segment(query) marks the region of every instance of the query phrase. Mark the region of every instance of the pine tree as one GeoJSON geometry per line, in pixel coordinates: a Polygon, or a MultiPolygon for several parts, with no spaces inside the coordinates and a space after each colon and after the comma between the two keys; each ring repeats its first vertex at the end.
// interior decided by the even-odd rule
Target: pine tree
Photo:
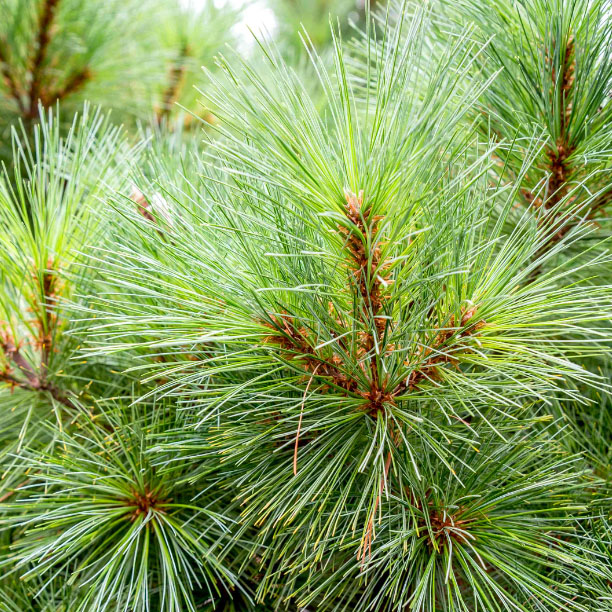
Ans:
{"type": "Polygon", "coordinates": [[[96,364],[72,360],[78,343],[70,335],[71,322],[61,304],[78,292],[89,292],[93,279],[82,266],[83,258],[79,252],[89,240],[96,240],[106,231],[101,221],[100,197],[105,190],[119,188],[125,177],[120,167],[131,153],[119,130],[112,128],[105,117],[86,108],[82,116],[76,116],[65,138],[61,136],[60,122],[56,118],[43,116],[40,124],[35,126],[31,145],[29,135],[14,133],[13,172],[5,170],[0,180],[0,219],[3,226],[1,264],[2,292],[0,296],[0,347],[2,351],[2,369],[0,376],[3,386],[2,454],[10,463],[2,481],[3,500],[12,494],[6,489],[25,477],[15,455],[23,448],[33,447],[41,449],[55,446],[56,438],[44,425],[53,420],[61,431],[70,423],[94,388],[113,389],[112,377],[96,364]]]}
{"type": "Polygon", "coordinates": [[[0,609],[9,611],[376,610],[428,612],[608,610],[612,601],[612,545],[609,387],[612,291],[605,213],[609,198],[608,103],[611,53],[604,0],[529,0],[440,2],[423,9],[398,2],[365,16],[362,28],[331,27],[331,46],[320,53],[306,31],[304,38],[311,68],[304,71],[282,44],[260,40],[251,59],[229,49],[205,75],[201,121],[186,122],[173,103],[194,104],[192,65],[208,56],[189,22],[158,94],[153,131],[137,143],[100,111],[85,110],[70,122],[46,112],[12,132],[12,165],[0,181],[1,264],[2,439],[0,609]]]}
{"type": "Polygon", "coordinates": [[[20,118],[28,130],[39,118],[39,108],[52,109],[60,103],[69,128],[71,118],[80,108],[85,100],[112,110],[114,123],[155,122],[166,121],[180,114],[178,102],[190,112],[197,112],[199,107],[193,86],[202,66],[212,64],[212,56],[233,38],[231,27],[237,20],[237,12],[231,9],[216,9],[212,1],[203,2],[199,10],[182,6],[178,0],[119,1],[115,0],[0,0],[0,156],[10,160],[10,131],[20,118]]]}

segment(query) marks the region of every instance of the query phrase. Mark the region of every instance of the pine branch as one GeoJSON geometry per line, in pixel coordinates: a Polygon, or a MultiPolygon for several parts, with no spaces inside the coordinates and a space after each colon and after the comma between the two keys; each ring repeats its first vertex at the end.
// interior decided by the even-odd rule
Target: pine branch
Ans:
{"type": "MultiPolygon", "coordinates": [[[[107,130],[101,114],[90,115],[86,106],[83,116],[75,119],[71,130],[60,133],[59,120],[43,116],[34,129],[35,150],[31,148],[29,134],[14,132],[14,177],[9,177],[7,169],[0,178],[0,215],[6,231],[2,239],[2,266],[4,287],[0,299],[0,306],[6,320],[15,321],[15,326],[31,349],[26,356],[19,340],[6,325],[0,338],[0,346],[7,362],[1,379],[11,387],[49,395],[54,401],[72,410],[80,407],[76,397],[56,382],[60,363],[67,360],[74,346],[63,333],[69,324],[69,317],[60,306],[60,301],[69,298],[76,276],[70,274],[75,247],[81,248],[87,232],[95,229],[97,220],[92,217],[90,198],[97,197],[96,182],[106,175],[111,162],[119,153],[116,129],[107,130]],[[14,304],[21,304],[17,312],[14,304]]],[[[72,380],[69,375],[61,380],[72,380]]]]}
{"type": "Polygon", "coordinates": [[[194,499],[195,491],[183,482],[184,466],[160,473],[152,463],[146,433],[164,434],[173,427],[173,416],[167,408],[157,405],[147,418],[119,405],[100,413],[106,426],[98,420],[83,418],[83,433],[72,436],[56,431],[62,447],[61,453],[24,451],[23,460],[32,474],[19,502],[3,504],[3,516],[11,523],[21,523],[27,531],[17,540],[16,569],[20,574],[32,574],[29,561],[36,559],[34,575],[48,577],[57,571],[58,563],[70,563],[72,581],[83,586],[83,601],[92,609],[111,612],[117,604],[132,609],[146,609],[156,598],[157,589],[162,591],[157,609],[166,612],[182,609],[195,610],[196,584],[216,601],[221,585],[242,590],[237,577],[222,561],[225,549],[236,549],[236,567],[245,555],[243,544],[232,542],[226,523],[228,519],[217,510],[227,510],[227,495],[217,489],[194,499]],[[130,588],[130,575],[139,581],[140,588],[130,588]],[[35,533],[42,524],[46,527],[42,538],[35,533]],[[43,507],[45,519],[38,521],[43,507]],[[67,515],[66,503],[72,508],[67,515]]]}
{"type": "Polygon", "coordinates": [[[46,368],[41,367],[41,371],[37,372],[23,355],[13,339],[5,331],[0,337],[0,348],[4,354],[8,361],[12,362],[19,372],[25,376],[25,380],[14,375],[8,366],[0,373],[0,380],[8,384],[13,388],[17,387],[27,390],[37,392],[48,392],[54,400],[68,408],[74,409],[78,407],[61,389],[46,379],[46,368]]]}
{"type": "Polygon", "coordinates": [[[31,79],[28,94],[28,99],[27,112],[24,117],[31,120],[36,118],[38,114],[38,102],[43,96],[43,71],[49,45],[52,39],[52,31],[54,19],[61,0],[43,0],[38,23],[36,40],[35,45],[36,53],[32,59],[30,67],[31,79]]]}
{"type": "MultiPolygon", "coordinates": [[[[591,502],[608,503],[597,487],[609,469],[609,435],[591,446],[601,460],[596,476],[581,456],[566,453],[562,438],[571,401],[608,411],[606,374],[592,364],[609,357],[612,287],[591,279],[612,260],[604,244],[539,273],[538,283],[526,282],[534,267],[551,261],[588,230],[574,224],[571,182],[582,173],[580,149],[572,139],[570,106],[554,119],[563,129],[542,157],[543,141],[521,136],[518,166],[492,186],[503,146],[483,146],[467,123],[486,89],[469,58],[482,52],[469,30],[437,49],[424,16],[411,20],[403,3],[399,25],[382,24],[352,44],[350,58],[338,38],[325,61],[310,50],[319,81],[317,93],[265,42],[260,63],[219,61],[225,73],[206,92],[219,117],[205,153],[155,135],[143,156],[113,157],[120,144],[93,129],[66,141],[41,120],[37,150],[19,149],[26,170],[0,184],[2,267],[7,289],[0,302],[29,350],[7,335],[2,348],[8,365],[0,377],[8,386],[73,399],[54,385],[98,385],[99,396],[76,428],[46,423],[53,445],[25,444],[16,455],[30,478],[18,500],[0,496],[12,553],[1,564],[47,594],[56,582],[76,587],[76,609],[243,609],[400,610],[563,610],[583,612],[609,587],[606,557],[578,527],[593,517],[591,502]],[[529,174],[549,169],[538,214],[517,205],[529,174]],[[260,567],[253,581],[254,605],[230,594],[253,557],[260,567]],[[127,369],[138,390],[128,397],[127,386],[111,386],[127,399],[114,405],[106,388],[127,369]],[[141,168],[143,192],[123,180],[122,168],[141,168]],[[75,360],[77,334],[96,365],[75,360]],[[551,405],[564,421],[549,425],[551,405]]],[[[188,74],[188,65],[173,65],[157,117],[163,126],[188,74]]],[[[576,64],[566,62],[557,79],[564,100],[574,99],[576,64]]],[[[577,409],[576,428],[598,432],[606,422],[577,409]]],[[[609,203],[607,190],[591,201],[591,215],[609,203]]]]}
{"type": "Polygon", "coordinates": [[[177,57],[169,71],[168,80],[168,84],[162,96],[162,100],[156,114],[157,125],[160,125],[170,114],[172,109],[180,96],[185,77],[187,59],[190,54],[190,49],[188,43],[183,43],[177,57]]]}
{"type": "MultiPolygon", "coordinates": [[[[565,47],[560,75],[555,75],[554,67],[551,67],[552,89],[556,87],[556,78],[560,78],[560,91],[561,101],[559,109],[560,139],[552,146],[548,146],[546,152],[548,163],[547,171],[549,175],[546,191],[545,198],[532,199],[532,205],[537,208],[543,206],[548,210],[554,209],[556,219],[552,221],[560,226],[560,230],[552,234],[547,242],[543,244],[535,255],[536,260],[540,258],[568,233],[572,230],[574,224],[565,219],[566,213],[560,205],[568,196],[570,189],[569,179],[573,171],[568,162],[575,149],[568,138],[567,131],[571,115],[572,105],[571,98],[575,75],[576,64],[573,38],[570,37],[565,47]]],[[[543,270],[539,267],[533,270],[530,277],[530,282],[534,281],[543,270]]]]}
{"type": "Polygon", "coordinates": [[[40,388],[40,381],[37,374],[27,360],[22,355],[11,337],[5,331],[0,338],[0,347],[7,359],[13,362],[17,367],[26,377],[26,381],[30,388],[40,388]]]}
{"type": "Polygon", "coordinates": [[[17,105],[19,111],[23,114],[25,110],[24,99],[24,94],[12,73],[4,47],[5,43],[0,40],[0,72],[2,75],[3,80],[11,96],[17,105]]]}
{"type": "Polygon", "coordinates": [[[83,89],[92,78],[93,77],[92,73],[87,66],[82,69],[77,71],[69,77],[65,84],[59,89],[50,94],[41,91],[41,103],[46,108],[53,106],[55,102],[60,101],[71,95],[76,93],[83,89]]]}
{"type": "Polygon", "coordinates": [[[393,403],[394,392],[385,388],[384,383],[380,380],[377,356],[383,341],[387,325],[386,320],[382,317],[383,311],[384,290],[393,282],[385,273],[385,262],[381,262],[381,248],[379,244],[379,226],[382,216],[373,216],[368,205],[364,206],[364,192],[360,191],[358,196],[351,193],[346,194],[347,204],[346,215],[350,226],[339,225],[339,231],[346,238],[348,254],[351,260],[348,264],[350,274],[349,283],[356,288],[356,294],[360,297],[358,314],[362,330],[359,335],[356,358],[366,358],[369,363],[369,371],[370,387],[368,391],[359,393],[367,400],[366,410],[374,419],[387,403],[393,403]]]}
{"type": "Polygon", "coordinates": [[[23,487],[29,483],[30,481],[31,480],[27,479],[17,485],[9,491],[8,491],[0,496],[0,503],[2,503],[8,500],[23,487]]]}

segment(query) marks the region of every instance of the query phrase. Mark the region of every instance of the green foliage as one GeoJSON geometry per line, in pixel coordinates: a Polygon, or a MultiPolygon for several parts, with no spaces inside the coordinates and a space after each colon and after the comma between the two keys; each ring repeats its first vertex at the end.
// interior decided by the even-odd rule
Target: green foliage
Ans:
{"type": "Polygon", "coordinates": [[[23,453],[23,459],[31,476],[20,499],[6,507],[6,524],[21,532],[9,558],[10,565],[26,580],[33,576],[56,576],[70,570],[69,584],[80,586],[82,593],[74,610],[146,610],[153,608],[162,611],[195,610],[194,593],[202,590],[209,598],[216,595],[220,585],[234,581],[233,575],[216,559],[217,550],[227,546],[228,501],[215,490],[215,472],[207,473],[207,486],[197,491],[185,485],[186,466],[176,463],[161,474],[151,464],[148,441],[175,425],[164,406],[152,406],[153,417],[140,417],[136,411],[102,411],[93,419],[80,420],[78,428],[70,436],[58,433],[59,452],[53,454],[23,453]]]}
{"type": "Polygon", "coordinates": [[[131,124],[136,120],[167,122],[177,111],[179,102],[191,112],[198,110],[197,95],[193,87],[202,65],[211,65],[213,55],[234,38],[230,27],[237,21],[237,13],[229,9],[216,9],[212,0],[204,2],[199,10],[182,7],[178,0],[121,1],[117,0],[0,0],[0,158],[10,159],[10,129],[22,118],[29,133],[39,114],[39,105],[48,110],[61,102],[64,117],[71,117],[86,100],[114,111],[113,119],[131,124]]]}
{"type": "MultiPolygon", "coordinates": [[[[363,20],[365,16],[365,7],[366,3],[359,0],[273,0],[271,3],[278,21],[276,25],[279,30],[281,42],[288,47],[287,53],[298,52],[303,52],[300,31],[305,30],[308,36],[319,49],[333,41],[328,21],[337,22],[344,31],[350,31],[351,23],[363,20]]],[[[375,7],[376,0],[370,6],[375,7]]]]}
{"type": "MultiPolygon", "coordinates": [[[[540,132],[546,143],[527,176],[529,181],[520,192],[520,205],[550,210],[559,227],[558,235],[569,231],[574,223],[567,209],[570,202],[589,200],[581,216],[600,220],[610,203],[609,178],[611,163],[609,143],[611,138],[609,93],[612,82],[612,42],[607,3],[588,0],[522,0],[518,2],[475,2],[463,0],[452,5],[456,15],[479,24],[475,34],[482,40],[489,40],[489,61],[482,66],[483,72],[499,71],[498,75],[483,96],[484,130],[499,140],[529,140],[534,131],[540,132]]],[[[522,165],[522,147],[516,147],[502,169],[505,176],[514,178],[522,165]]],[[[558,239],[553,235],[551,245],[558,239]]]]}
{"type": "Polygon", "coordinates": [[[142,3],[108,1],[60,0],[2,0],[1,9],[3,17],[0,23],[0,64],[3,90],[0,96],[2,119],[6,126],[16,115],[32,122],[38,118],[38,105],[53,107],[58,100],[73,109],[86,98],[93,101],[112,100],[112,106],[139,112],[132,99],[126,99],[125,81],[132,83],[138,88],[131,90],[137,102],[143,102],[146,81],[155,77],[155,62],[147,61],[149,49],[143,37],[147,30],[138,6],[142,3]]]}
{"type": "MultiPolygon", "coordinates": [[[[132,145],[104,114],[88,108],[67,127],[52,113],[14,130],[12,163],[0,182],[1,282],[0,402],[3,479],[0,489],[0,610],[95,612],[293,610],[453,612],[600,612],[612,602],[610,354],[612,293],[608,236],[600,221],[609,201],[608,91],[612,74],[605,2],[592,0],[526,0],[502,3],[440,0],[426,9],[399,3],[366,15],[345,43],[346,22],[332,28],[328,46],[316,30],[304,35],[310,66],[304,69],[282,39],[258,42],[250,59],[230,49],[211,66],[212,54],[227,40],[235,16],[228,9],[177,10],[148,37],[163,70],[143,69],[150,124],[137,132],[132,145]]],[[[109,4],[107,18],[118,19],[121,12],[109,4]]]]}
{"type": "MultiPolygon", "coordinates": [[[[288,560],[272,552],[275,563],[288,567],[295,563],[299,570],[308,573],[308,579],[297,591],[302,603],[317,602],[316,609],[390,610],[411,607],[418,610],[515,610],[574,609],[576,585],[564,584],[564,570],[583,567],[584,557],[580,556],[575,524],[567,516],[584,510],[573,500],[573,492],[583,486],[576,466],[578,458],[561,455],[556,442],[534,427],[527,427],[523,431],[510,433],[505,441],[480,433],[485,442],[477,449],[469,443],[460,443],[455,452],[462,462],[455,477],[424,448],[420,449],[422,476],[419,480],[407,470],[402,477],[411,494],[401,503],[394,498],[376,526],[376,545],[372,544],[371,557],[365,567],[358,567],[349,545],[336,563],[335,574],[345,576],[342,582],[318,571],[323,561],[316,562],[312,555],[294,553],[288,560]]],[[[604,564],[590,569],[600,579],[606,576],[604,564]]],[[[284,543],[291,537],[287,532],[284,543]]]]}
{"type": "MultiPolygon", "coordinates": [[[[83,257],[79,252],[90,241],[99,240],[106,230],[101,223],[101,195],[108,189],[119,188],[124,178],[120,166],[130,153],[119,130],[111,127],[103,115],[86,108],[81,116],[77,116],[64,138],[57,118],[42,116],[30,139],[23,133],[14,132],[13,172],[5,169],[0,180],[0,285],[0,383],[4,391],[0,396],[3,413],[2,426],[3,456],[30,444],[51,443],[53,439],[41,425],[52,419],[61,425],[70,421],[84,398],[100,391],[102,385],[110,391],[113,383],[100,383],[106,377],[103,369],[74,358],[78,342],[68,334],[73,326],[63,307],[63,301],[91,288],[92,276],[82,267],[83,257]]],[[[2,483],[2,489],[12,484],[20,472],[12,464],[2,483]]]]}
{"type": "Polygon", "coordinates": [[[191,120],[190,115],[185,116],[180,113],[182,107],[189,112],[199,114],[203,110],[199,102],[200,95],[196,89],[201,80],[202,67],[211,68],[213,64],[213,56],[224,48],[226,44],[235,42],[231,29],[239,17],[237,12],[227,8],[217,9],[213,2],[207,2],[198,8],[189,7],[180,8],[168,6],[159,30],[159,49],[167,59],[167,73],[164,79],[159,82],[156,94],[155,112],[157,123],[171,119],[172,115],[180,115],[180,120],[189,124],[191,120]]]}

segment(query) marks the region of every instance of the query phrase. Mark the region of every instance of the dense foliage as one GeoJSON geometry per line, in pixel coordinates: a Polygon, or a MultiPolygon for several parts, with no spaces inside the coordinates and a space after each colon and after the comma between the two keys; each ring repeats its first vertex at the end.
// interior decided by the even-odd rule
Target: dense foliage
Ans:
{"type": "Polygon", "coordinates": [[[248,49],[236,37],[237,12],[226,7],[72,0],[0,0],[0,120],[4,166],[0,183],[0,464],[0,610],[144,612],[275,610],[461,612],[612,611],[612,419],[610,405],[612,281],[607,214],[610,210],[612,38],[608,0],[436,0],[424,8],[397,0],[361,11],[349,2],[320,2],[337,16],[324,29],[302,3],[276,2],[277,38],[260,38],[248,49]],[[299,53],[294,19],[307,14],[299,53]]]}

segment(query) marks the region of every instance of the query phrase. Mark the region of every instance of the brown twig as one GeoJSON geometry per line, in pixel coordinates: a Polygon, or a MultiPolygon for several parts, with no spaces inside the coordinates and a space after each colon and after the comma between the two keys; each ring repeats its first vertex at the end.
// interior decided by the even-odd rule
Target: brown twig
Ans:
{"type": "Polygon", "coordinates": [[[317,364],[310,378],[305,390],[301,406],[300,414],[296,436],[294,451],[293,470],[294,476],[297,475],[298,453],[300,432],[303,418],[303,412],[305,405],[305,401],[310,387],[313,379],[318,369],[321,364],[317,364]]]}
{"type": "Polygon", "coordinates": [[[392,456],[391,450],[389,450],[385,461],[384,472],[380,482],[379,492],[375,501],[374,507],[370,515],[365,535],[358,551],[357,560],[364,564],[366,557],[366,552],[368,559],[371,555],[371,544],[373,539],[374,523],[384,489],[387,482],[392,456]]]}
{"type": "Polygon", "coordinates": [[[55,309],[58,300],[59,286],[59,277],[57,267],[53,259],[49,258],[44,269],[41,273],[41,279],[35,274],[36,280],[39,284],[41,297],[36,323],[39,329],[39,334],[36,340],[41,352],[40,374],[44,382],[46,379],[46,374],[53,347],[53,340],[58,319],[55,309]]]}
{"type": "MultiPolygon", "coordinates": [[[[437,330],[430,345],[423,350],[425,361],[411,373],[407,380],[408,390],[412,390],[419,386],[424,380],[436,380],[439,376],[439,367],[447,363],[457,363],[456,356],[440,350],[457,332],[454,315],[451,315],[445,327],[437,330]]],[[[486,326],[486,321],[476,318],[477,306],[472,306],[468,309],[462,308],[460,326],[463,330],[461,337],[465,338],[473,335],[486,326]]]]}
{"type": "Polygon", "coordinates": [[[49,45],[51,41],[51,32],[54,19],[60,0],[44,0],[39,17],[38,28],[38,33],[36,43],[36,53],[32,61],[31,68],[31,80],[28,95],[28,109],[26,114],[26,118],[33,119],[37,116],[37,106],[38,102],[41,97],[42,85],[42,73],[49,45]]]}
{"type": "Polygon", "coordinates": [[[16,103],[20,112],[23,114],[25,110],[24,101],[24,93],[13,75],[8,61],[8,57],[4,50],[4,42],[0,47],[0,73],[7,89],[8,89],[10,95],[16,103]]]}
{"type": "Polygon", "coordinates": [[[89,67],[86,66],[69,77],[65,84],[59,89],[51,93],[41,92],[41,103],[46,108],[51,106],[59,100],[62,100],[84,88],[88,81],[93,77],[89,67]]]}
{"type": "Polygon", "coordinates": [[[1,496],[0,497],[0,503],[4,502],[12,496],[22,487],[26,485],[30,482],[30,479],[26,479],[26,480],[22,482],[12,489],[13,490],[8,491],[1,496]]]}
{"type": "Polygon", "coordinates": [[[0,346],[9,360],[22,371],[26,372],[26,379],[24,380],[14,375],[10,367],[6,367],[0,373],[0,381],[8,384],[13,388],[19,388],[30,391],[39,392],[48,392],[54,400],[68,408],[74,409],[78,408],[71,398],[66,395],[60,388],[47,380],[43,380],[39,374],[35,373],[31,366],[19,352],[9,355],[1,344],[0,346]]]}
{"type": "MultiPolygon", "coordinates": [[[[54,400],[69,408],[77,408],[75,402],[63,391],[47,378],[49,361],[53,350],[53,339],[58,319],[54,307],[58,297],[58,276],[53,262],[49,260],[41,275],[40,286],[41,299],[36,312],[36,324],[38,328],[38,336],[35,340],[35,344],[40,351],[40,365],[36,367],[22,354],[20,345],[7,330],[0,330],[0,347],[8,363],[0,373],[0,381],[7,383],[13,388],[20,388],[31,391],[49,393],[54,400]],[[20,376],[15,375],[15,370],[20,376]]],[[[34,274],[34,278],[38,280],[38,275],[34,274]]]]}
{"type": "MultiPolygon", "coordinates": [[[[572,170],[569,160],[575,151],[575,147],[571,142],[567,133],[572,111],[572,104],[570,96],[575,80],[575,70],[576,64],[573,38],[569,38],[566,46],[561,77],[561,90],[562,100],[559,119],[561,128],[559,137],[553,146],[548,147],[546,154],[548,161],[546,168],[549,175],[544,198],[536,198],[528,191],[523,192],[528,202],[535,208],[543,207],[547,211],[552,210],[554,215],[553,224],[561,226],[559,230],[550,236],[544,244],[539,248],[534,257],[538,259],[548,251],[558,242],[574,227],[569,223],[566,210],[560,210],[560,205],[570,192],[569,180],[572,170]]],[[[532,282],[540,275],[542,267],[538,266],[530,274],[528,282],[532,282]]],[[[553,94],[556,80],[554,68],[552,72],[553,94]]]]}
{"type": "Polygon", "coordinates": [[[364,192],[360,191],[358,196],[348,191],[346,195],[347,202],[346,215],[352,226],[339,226],[339,231],[345,238],[350,261],[348,266],[351,279],[363,303],[369,310],[369,314],[360,308],[359,313],[363,329],[358,338],[357,357],[365,360],[370,388],[359,393],[367,402],[367,410],[373,418],[388,404],[393,404],[393,393],[388,390],[380,379],[376,348],[382,345],[388,322],[380,316],[384,309],[385,289],[392,281],[385,272],[387,267],[381,259],[381,248],[379,244],[379,224],[382,216],[372,216],[370,207],[364,204],[364,192]]]}
{"type": "Polygon", "coordinates": [[[189,47],[185,42],[180,50],[177,58],[171,67],[169,73],[168,85],[162,96],[162,100],[159,108],[157,109],[156,116],[157,123],[161,124],[163,120],[168,117],[174,105],[179,99],[183,84],[186,72],[186,61],[190,51],[189,47]]]}

